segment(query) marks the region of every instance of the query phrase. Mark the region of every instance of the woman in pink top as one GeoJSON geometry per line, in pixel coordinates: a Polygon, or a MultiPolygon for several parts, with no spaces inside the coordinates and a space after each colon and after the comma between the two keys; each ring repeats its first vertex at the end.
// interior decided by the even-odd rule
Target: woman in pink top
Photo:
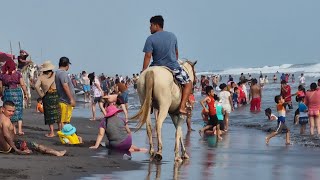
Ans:
{"type": "Polygon", "coordinates": [[[306,92],[306,104],[308,108],[308,113],[310,125],[310,134],[313,135],[314,133],[314,127],[316,124],[318,135],[320,135],[320,117],[319,113],[320,105],[320,90],[317,89],[317,85],[316,83],[312,83],[310,86],[310,90],[306,92]]]}

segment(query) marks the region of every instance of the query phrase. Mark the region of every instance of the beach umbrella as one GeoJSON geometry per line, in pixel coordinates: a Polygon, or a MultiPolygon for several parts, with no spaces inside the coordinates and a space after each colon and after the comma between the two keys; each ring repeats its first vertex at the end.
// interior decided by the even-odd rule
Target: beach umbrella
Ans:
{"type": "Polygon", "coordinates": [[[0,52],[0,62],[6,62],[4,61],[11,60],[12,59],[13,61],[14,57],[13,55],[2,52],[0,52]]]}

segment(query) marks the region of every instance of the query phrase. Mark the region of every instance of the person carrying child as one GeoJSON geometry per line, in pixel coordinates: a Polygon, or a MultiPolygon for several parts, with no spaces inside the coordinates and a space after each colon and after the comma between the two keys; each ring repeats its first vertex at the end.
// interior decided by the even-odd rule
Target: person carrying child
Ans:
{"type": "Polygon", "coordinates": [[[285,106],[286,104],[284,99],[281,95],[277,95],[276,97],[275,95],[275,101],[277,104],[278,120],[278,125],[276,130],[270,134],[265,138],[266,144],[268,145],[271,138],[281,133],[283,129],[286,129],[286,145],[290,145],[290,129],[286,126],[285,122],[286,112],[285,106]]]}
{"type": "Polygon", "coordinates": [[[215,96],[214,91],[212,86],[207,86],[206,88],[206,92],[207,96],[200,102],[205,111],[209,113],[209,118],[207,126],[206,126],[200,130],[199,131],[200,136],[202,136],[205,131],[210,129],[214,131],[212,132],[216,131],[215,134],[217,134],[219,139],[221,139],[219,129],[215,127],[218,125],[218,119],[216,113],[215,101],[214,96],[215,96]],[[208,108],[207,109],[204,103],[206,102],[208,106],[208,108]]]}

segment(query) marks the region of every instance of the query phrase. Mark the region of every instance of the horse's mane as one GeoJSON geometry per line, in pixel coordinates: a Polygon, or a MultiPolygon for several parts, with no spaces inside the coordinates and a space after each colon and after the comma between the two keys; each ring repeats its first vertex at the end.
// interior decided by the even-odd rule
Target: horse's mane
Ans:
{"type": "Polygon", "coordinates": [[[22,73],[27,71],[28,67],[28,66],[32,65],[33,67],[34,63],[33,62],[29,62],[28,64],[24,66],[21,70],[22,73]]]}

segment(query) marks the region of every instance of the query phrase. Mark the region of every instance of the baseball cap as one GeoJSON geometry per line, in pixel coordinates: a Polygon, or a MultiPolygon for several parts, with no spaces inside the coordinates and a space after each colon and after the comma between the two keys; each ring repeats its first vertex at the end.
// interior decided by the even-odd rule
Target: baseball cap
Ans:
{"type": "Polygon", "coordinates": [[[59,61],[59,66],[61,65],[64,66],[68,66],[66,65],[71,64],[69,58],[65,57],[61,57],[59,61]]]}

